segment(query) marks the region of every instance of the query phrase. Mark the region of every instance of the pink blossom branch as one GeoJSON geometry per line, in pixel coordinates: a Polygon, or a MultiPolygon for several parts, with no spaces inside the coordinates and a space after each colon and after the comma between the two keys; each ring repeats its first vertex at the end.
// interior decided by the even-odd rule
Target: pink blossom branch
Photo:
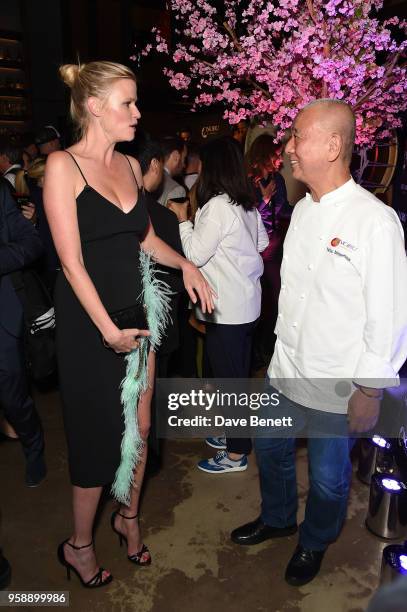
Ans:
{"type": "MultiPolygon", "coordinates": [[[[353,107],[354,111],[361,107],[361,106],[369,97],[372,93],[377,87],[378,85],[376,81],[373,81],[370,87],[368,87],[365,94],[359,98],[353,107]]],[[[398,52],[388,66],[384,75],[383,76],[383,81],[380,87],[384,88],[384,83],[387,83],[389,77],[393,71],[394,68],[398,61],[401,52],[398,52]]]]}
{"type": "Polygon", "coordinates": [[[388,135],[389,130],[400,125],[399,113],[407,108],[407,67],[402,61],[405,46],[388,26],[393,26],[402,35],[406,23],[396,18],[381,23],[376,16],[369,16],[381,4],[380,0],[271,0],[263,1],[253,0],[245,2],[246,7],[240,14],[239,36],[234,25],[239,21],[236,8],[240,3],[228,0],[226,15],[222,21],[210,0],[170,0],[171,6],[185,37],[190,41],[187,47],[179,43],[171,53],[164,40],[156,37],[156,49],[171,57],[175,63],[186,62],[184,72],[167,69],[165,73],[172,86],[181,90],[188,90],[194,84],[200,91],[195,103],[209,105],[216,100],[226,105],[225,116],[232,124],[243,118],[263,116],[278,127],[280,135],[290,126],[300,106],[319,97],[338,97],[356,107],[357,144],[366,144],[388,135]],[[387,55],[387,61],[383,64],[378,58],[378,52],[387,55]]]}
{"type": "Polygon", "coordinates": [[[316,20],[314,8],[312,0],[306,0],[307,5],[310,16],[315,25],[318,25],[317,18],[316,20]]]}

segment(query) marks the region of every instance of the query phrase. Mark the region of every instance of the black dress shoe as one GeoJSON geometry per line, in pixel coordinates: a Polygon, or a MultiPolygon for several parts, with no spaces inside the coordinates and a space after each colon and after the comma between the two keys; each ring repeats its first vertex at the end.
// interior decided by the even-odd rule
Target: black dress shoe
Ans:
{"type": "Polygon", "coordinates": [[[287,567],[285,575],[285,579],[290,585],[297,586],[304,585],[313,580],[319,571],[325,551],[316,551],[303,548],[301,545],[298,545],[287,567]]]}
{"type": "Polygon", "coordinates": [[[10,436],[1,431],[0,432],[0,442],[19,442],[19,438],[10,436]]]}
{"type": "Polygon", "coordinates": [[[47,474],[47,470],[43,455],[35,461],[26,463],[26,470],[25,483],[27,487],[33,488],[39,486],[45,478],[47,474]]]}
{"type": "Polygon", "coordinates": [[[258,544],[268,539],[288,536],[294,534],[297,530],[297,525],[294,525],[282,528],[273,527],[265,524],[262,521],[260,516],[256,520],[246,524],[232,531],[231,536],[232,541],[241,545],[251,545],[258,544]]]}

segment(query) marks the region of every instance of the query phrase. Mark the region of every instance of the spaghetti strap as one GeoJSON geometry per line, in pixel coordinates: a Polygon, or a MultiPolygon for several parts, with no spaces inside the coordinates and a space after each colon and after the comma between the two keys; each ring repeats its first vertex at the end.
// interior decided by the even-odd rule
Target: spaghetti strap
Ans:
{"type": "Polygon", "coordinates": [[[88,183],[80,167],[73,154],[67,150],[64,151],[69,154],[73,160],[79,171],[86,185],[88,186],[88,183]]]}
{"type": "Polygon", "coordinates": [[[140,190],[140,186],[139,185],[135,174],[131,163],[127,155],[124,155],[124,156],[127,160],[129,164],[130,168],[135,180],[138,190],[140,190]]]}

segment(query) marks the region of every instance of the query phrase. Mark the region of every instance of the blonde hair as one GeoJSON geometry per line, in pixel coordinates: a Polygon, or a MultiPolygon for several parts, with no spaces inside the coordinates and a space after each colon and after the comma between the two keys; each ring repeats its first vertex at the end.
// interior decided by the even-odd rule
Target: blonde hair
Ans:
{"type": "Polygon", "coordinates": [[[92,96],[96,97],[103,100],[109,93],[112,86],[115,81],[123,78],[132,80],[136,83],[136,78],[133,72],[127,67],[121,64],[107,61],[96,61],[83,64],[69,64],[61,65],[59,69],[60,76],[64,82],[71,90],[70,113],[72,120],[76,127],[79,139],[85,135],[89,124],[89,115],[86,104],[87,99],[92,96]]]}
{"type": "Polygon", "coordinates": [[[15,189],[18,194],[25,195],[29,195],[30,191],[26,179],[27,175],[31,179],[38,181],[44,177],[45,171],[46,158],[39,157],[25,170],[21,170],[17,172],[16,176],[15,185],[15,189]]]}

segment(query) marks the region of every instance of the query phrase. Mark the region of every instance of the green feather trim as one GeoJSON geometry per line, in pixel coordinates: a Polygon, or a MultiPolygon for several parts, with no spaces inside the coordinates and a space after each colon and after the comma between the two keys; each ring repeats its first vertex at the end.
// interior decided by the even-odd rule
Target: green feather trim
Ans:
{"type": "Polygon", "coordinates": [[[141,338],[139,348],[130,352],[125,358],[126,364],[126,374],[120,385],[125,427],[121,445],[121,461],[116,473],[114,482],[112,486],[112,494],[121,503],[129,506],[135,468],[140,458],[144,445],[138,429],[137,409],[140,396],[147,390],[149,383],[148,379],[147,364],[149,349],[156,349],[159,345],[166,327],[170,319],[169,312],[172,292],[167,284],[155,276],[156,271],[150,255],[140,251],[140,268],[143,289],[140,298],[146,307],[150,336],[146,338],[141,338]]]}

